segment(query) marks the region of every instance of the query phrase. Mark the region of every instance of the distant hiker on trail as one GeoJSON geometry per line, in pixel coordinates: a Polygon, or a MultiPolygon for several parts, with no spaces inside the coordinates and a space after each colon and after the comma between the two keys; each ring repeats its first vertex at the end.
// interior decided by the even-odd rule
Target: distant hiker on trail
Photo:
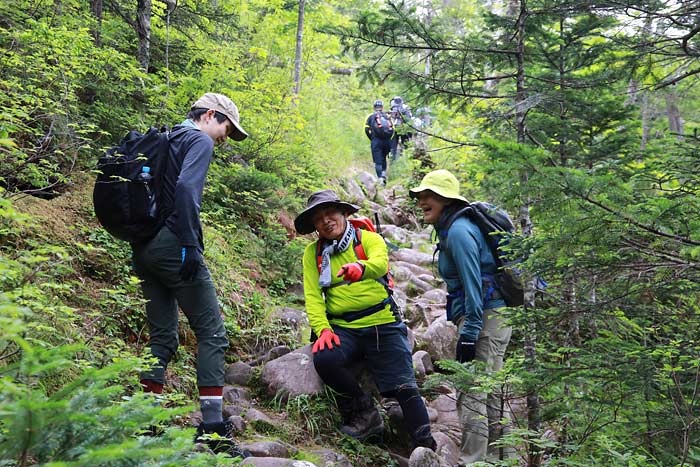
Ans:
{"type": "Polygon", "coordinates": [[[377,233],[355,227],[356,220],[347,219],[360,208],[341,200],[331,189],[312,193],[305,208],[295,219],[296,230],[301,234],[317,233],[320,238],[307,246],[303,258],[304,288],[306,309],[311,327],[317,338],[312,349],[315,368],[323,381],[337,393],[336,401],[343,419],[342,432],[360,441],[382,439],[384,428],[382,417],[369,396],[361,389],[350,367],[357,362],[364,361],[382,395],[397,399],[402,409],[406,427],[412,438],[413,447],[425,447],[435,450],[436,444],[432,436],[427,410],[417,388],[407,336],[407,328],[396,313],[388,278],[388,250],[383,238],[377,233]]]}
{"type": "Polygon", "coordinates": [[[390,107],[391,111],[390,115],[395,132],[391,146],[392,161],[397,160],[406,145],[414,134],[410,131],[413,117],[410,108],[404,102],[401,96],[396,96],[390,100],[390,107]]]}
{"type": "Polygon", "coordinates": [[[394,129],[389,115],[383,111],[383,101],[377,99],[374,103],[374,112],[368,116],[365,126],[365,133],[371,142],[371,151],[376,173],[380,183],[386,184],[387,178],[387,156],[391,152],[392,142],[392,138],[394,134],[394,129]]]}
{"type": "MultiPolygon", "coordinates": [[[[410,189],[410,197],[418,199],[418,206],[423,212],[425,222],[433,225],[438,235],[438,270],[447,287],[447,318],[455,324],[459,331],[455,359],[462,363],[477,360],[486,363],[487,371],[495,372],[502,368],[504,355],[511,336],[511,329],[500,315],[499,309],[507,305],[487,277],[496,273],[496,264],[493,255],[479,227],[461,211],[469,205],[468,201],[459,194],[459,180],[447,170],[437,170],[426,174],[418,187],[410,189]]],[[[492,442],[497,437],[504,419],[508,419],[510,412],[501,410],[502,404],[499,396],[492,394],[467,394],[459,392],[457,406],[462,432],[460,462],[466,465],[486,460],[490,434],[492,442]]]]}
{"type": "Polygon", "coordinates": [[[229,98],[220,94],[206,93],[193,104],[186,120],[172,129],[168,157],[162,183],[161,208],[166,212],[164,224],[154,238],[144,243],[132,244],[134,271],[141,280],[141,287],[147,303],[146,310],[150,333],[149,351],[159,362],[140,376],[145,392],[162,393],[165,369],[178,348],[178,306],[182,309],[197,339],[197,381],[203,422],[197,428],[197,441],[202,435],[215,433],[222,437],[207,442],[215,452],[224,452],[234,456],[245,456],[231,440],[232,424],[222,420],[222,392],[224,384],[224,356],[228,341],[213,282],[202,256],[204,248],[200,214],[202,193],[215,145],[224,142],[228,137],[236,141],[244,140],[248,135],[240,125],[238,108],[229,98]]]}

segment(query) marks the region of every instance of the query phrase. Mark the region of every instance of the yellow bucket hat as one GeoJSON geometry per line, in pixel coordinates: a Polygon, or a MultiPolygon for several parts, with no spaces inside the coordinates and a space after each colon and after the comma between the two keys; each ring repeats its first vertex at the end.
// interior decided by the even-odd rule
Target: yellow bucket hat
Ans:
{"type": "Polygon", "coordinates": [[[468,204],[468,200],[463,197],[459,194],[460,190],[460,185],[458,179],[449,171],[444,169],[440,169],[428,173],[423,178],[419,186],[409,190],[409,194],[412,198],[416,198],[418,193],[429,190],[445,198],[449,199],[458,200],[468,204]]]}

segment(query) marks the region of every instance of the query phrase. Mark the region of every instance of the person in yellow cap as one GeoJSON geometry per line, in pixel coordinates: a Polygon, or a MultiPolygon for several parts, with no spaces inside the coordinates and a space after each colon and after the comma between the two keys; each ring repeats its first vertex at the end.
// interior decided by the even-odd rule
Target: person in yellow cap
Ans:
{"type": "MultiPolygon", "coordinates": [[[[506,305],[491,281],[496,270],[496,262],[483,234],[469,216],[469,201],[460,195],[459,181],[450,171],[442,169],[426,174],[418,187],[410,189],[410,196],[417,199],[425,222],[433,225],[438,235],[438,272],[446,284],[448,293],[446,306],[447,318],[457,326],[459,335],[454,359],[462,363],[478,360],[486,363],[488,371],[497,371],[502,368],[504,355],[513,330],[507,325],[498,310],[506,305]]],[[[462,430],[460,462],[466,465],[486,460],[489,446],[489,437],[496,437],[509,413],[501,410],[501,398],[495,394],[467,394],[459,392],[458,397],[458,413],[462,430]]]]}
{"type": "Polygon", "coordinates": [[[186,119],[169,133],[169,149],[157,199],[159,215],[165,221],[155,237],[144,243],[132,244],[134,273],[140,278],[143,295],[147,301],[146,311],[150,334],[149,351],[158,362],[141,375],[141,384],[146,392],[159,393],[163,391],[165,369],[178,348],[178,307],[182,309],[197,339],[197,378],[202,416],[202,422],[198,427],[196,440],[204,439],[201,435],[217,433],[220,437],[207,442],[215,452],[223,452],[235,457],[246,457],[248,453],[238,449],[230,438],[233,427],[231,423],[222,421],[222,394],[224,383],[224,356],[228,341],[213,282],[202,256],[204,247],[200,216],[200,208],[203,189],[215,146],[230,138],[238,142],[249,136],[241,126],[238,107],[225,95],[207,92],[192,105],[186,119]]]}

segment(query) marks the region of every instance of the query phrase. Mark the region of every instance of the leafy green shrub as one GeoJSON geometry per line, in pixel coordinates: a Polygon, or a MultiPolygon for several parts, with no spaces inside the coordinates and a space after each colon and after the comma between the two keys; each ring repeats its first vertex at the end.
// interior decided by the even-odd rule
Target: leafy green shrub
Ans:
{"type": "Polygon", "coordinates": [[[100,368],[88,361],[85,347],[77,345],[46,346],[39,342],[32,342],[22,337],[27,332],[21,318],[29,318],[32,312],[11,302],[8,296],[0,293],[0,324],[5,332],[1,343],[4,349],[15,348],[20,357],[0,369],[0,465],[32,465],[36,463],[54,467],[65,466],[119,466],[212,465],[205,455],[192,453],[192,433],[171,427],[160,437],[143,436],[145,429],[162,423],[184,412],[188,408],[166,409],[155,403],[153,397],[139,392],[132,394],[128,387],[137,386],[136,373],[143,365],[140,360],[133,358],[117,358],[110,364],[100,368]],[[76,376],[71,381],[58,384],[46,384],[53,378],[67,372],[76,376]]]}
{"type": "Polygon", "coordinates": [[[252,167],[246,167],[236,164],[222,164],[214,162],[211,167],[209,173],[210,181],[204,201],[204,209],[210,217],[219,222],[225,224],[231,222],[248,225],[255,230],[266,224],[266,217],[277,212],[284,204],[284,200],[282,181],[276,175],[259,171],[252,167]]]}

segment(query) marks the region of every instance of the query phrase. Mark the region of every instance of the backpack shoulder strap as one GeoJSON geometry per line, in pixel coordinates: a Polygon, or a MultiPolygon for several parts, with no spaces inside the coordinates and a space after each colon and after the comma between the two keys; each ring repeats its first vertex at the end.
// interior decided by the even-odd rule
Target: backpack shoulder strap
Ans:
{"type": "Polygon", "coordinates": [[[438,249],[440,248],[441,244],[447,237],[447,233],[452,225],[458,218],[462,216],[468,216],[471,220],[473,209],[471,205],[466,206],[457,210],[453,213],[439,226],[439,230],[436,229],[438,234],[438,249]]]}
{"type": "Polygon", "coordinates": [[[321,272],[322,266],[322,254],[321,243],[320,238],[316,243],[316,250],[317,268],[319,273],[321,272]]]}
{"type": "Polygon", "coordinates": [[[365,251],[361,241],[362,237],[362,229],[358,228],[355,228],[355,237],[353,241],[353,249],[357,258],[360,260],[367,260],[368,258],[365,251]]]}

